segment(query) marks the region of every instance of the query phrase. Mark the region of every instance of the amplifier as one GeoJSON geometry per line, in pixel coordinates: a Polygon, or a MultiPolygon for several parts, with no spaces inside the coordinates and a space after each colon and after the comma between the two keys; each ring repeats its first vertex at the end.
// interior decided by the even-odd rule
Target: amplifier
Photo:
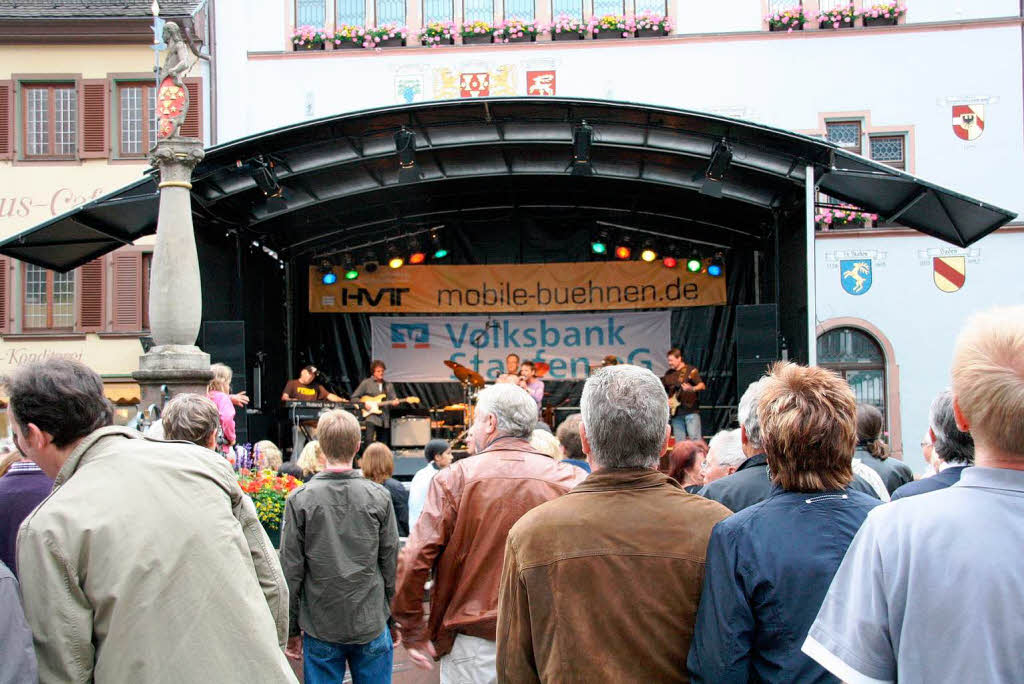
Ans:
{"type": "Polygon", "coordinates": [[[424,446],[431,439],[431,431],[430,418],[426,416],[406,416],[391,420],[391,446],[396,447],[424,446]]]}

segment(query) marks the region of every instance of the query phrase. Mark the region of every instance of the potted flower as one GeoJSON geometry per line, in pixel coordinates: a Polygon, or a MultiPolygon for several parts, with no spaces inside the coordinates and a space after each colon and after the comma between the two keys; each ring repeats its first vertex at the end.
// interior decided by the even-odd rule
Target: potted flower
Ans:
{"type": "Polygon", "coordinates": [[[783,10],[777,10],[765,16],[765,21],[768,23],[770,31],[780,31],[791,32],[795,30],[803,30],[804,25],[810,18],[804,11],[802,6],[795,7],[783,10]]]}
{"type": "Polygon", "coordinates": [[[511,18],[497,25],[494,35],[495,42],[510,43],[531,42],[535,42],[537,35],[543,31],[543,28],[538,25],[536,21],[531,20],[527,21],[521,20],[517,18],[511,18]]]}
{"type": "Polygon", "coordinates": [[[666,16],[656,14],[650,11],[645,11],[635,17],[635,33],[636,37],[646,37],[667,36],[672,30],[671,20],[666,16]]]}
{"type": "Polygon", "coordinates": [[[830,9],[819,12],[818,16],[819,28],[825,29],[829,28],[833,29],[850,28],[854,27],[854,20],[856,16],[856,10],[853,4],[850,3],[846,5],[837,5],[830,9]]]}
{"type": "Polygon", "coordinates": [[[462,44],[481,44],[494,42],[494,38],[496,27],[485,21],[463,22],[461,30],[462,44]]]}
{"type": "Polygon", "coordinates": [[[589,28],[578,19],[564,15],[560,15],[554,20],[549,29],[552,40],[556,41],[561,40],[583,40],[589,28]]]}
{"type": "Polygon", "coordinates": [[[861,211],[860,209],[851,205],[841,204],[819,209],[815,216],[816,223],[823,230],[842,226],[859,227],[866,227],[878,220],[878,215],[861,211]]]}
{"type": "Polygon", "coordinates": [[[594,39],[610,39],[627,38],[632,37],[635,30],[635,23],[632,16],[607,15],[600,17],[591,17],[588,22],[588,31],[593,35],[594,39]]]}
{"type": "Polygon", "coordinates": [[[419,33],[419,37],[421,44],[432,48],[442,45],[450,45],[454,44],[454,37],[456,32],[456,28],[454,22],[446,21],[429,22],[419,33]]]}
{"type": "Polygon", "coordinates": [[[403,26],[398,26],[395,24],[386,24],[384,25],[372,28],[366,30],[363,43],[364,47],[369,48],[398,47],[405,46],[408,33],[408,29],[403,26]]]}
{"type": "Polygon", "coordinates": [[[323,50],[327,37],[326,31],[322,28],[318,28],[310,26],[301,26],[297,29],[293,30],[291,38],[293,46],[293,50],[297,51],[312,50],[323,50]]]}
{"type": "Polygon", "coordinates": [[[280,537],[286,498],[303,483],[289,475],[279,476],[271,469],[261,470],[240,469],[237,475],[240,487],[252,500],[255,506],[258,518],[266,531],[274,547],[280,548],[280,537]]]}
{"type": "Polygon", "coordinates": [[[365,29],[360,26],[342,25],[336,28],[333,40],[333,49],[362,49],[365,37],[365,29]]]}
{"type": "Polygon", "coordinates": [[[859,14],[862,18],[864,27],[890,25],[897,25],[899,17],[905,14],[907,10],[906,6],[901,6],[897,1],[878,3],[860,10],[859,14]]]}

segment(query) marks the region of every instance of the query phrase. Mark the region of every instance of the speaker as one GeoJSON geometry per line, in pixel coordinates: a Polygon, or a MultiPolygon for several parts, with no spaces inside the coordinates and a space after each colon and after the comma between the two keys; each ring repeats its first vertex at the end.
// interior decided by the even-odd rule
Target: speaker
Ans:
{"type": "Polygon", "coordinates": [[[425,446],[431,437],[431,431],[430,418],[425,416],[404,416],[391,420],[391,447],[406,447],[425,446]]]}
{"type": "MultiPolygon", "coordinates": [[[[211,363],[222,363],[230,367],[233,373],[232,392],[248,391],[245,358],[245,321],[205,321],[202,330],[202,350],[211,355],[211,363]]],[[[236,407],[235,423],[236,427],[236,443],[243,444],[249,442],[248,416],[244,407],[236,407]]]]}
{"type": "Polygon", "coordinates": [[[761,305],[742,305],[736,307],[736,358],[740,361],[767,359],[769,362],[778,359],[778,332],[776,328],[776,306],[771,303],[761,305]]]}

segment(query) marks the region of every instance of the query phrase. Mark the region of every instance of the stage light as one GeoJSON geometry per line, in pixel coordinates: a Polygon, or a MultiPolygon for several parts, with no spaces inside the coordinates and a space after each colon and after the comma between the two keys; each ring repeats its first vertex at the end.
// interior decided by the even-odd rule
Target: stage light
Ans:
{"type": "Polygon", "coordinates": [[[235,163],[238,168],[247,167],[251,177],[266,199],[266,208],[268,212],[273,213],[287,208],[287,202],[284,196],[284,191],[278,182],[274,168],[274,162],[266,160],[262,155],[258,155],[243,165],[240,160],[235,163]]]}
{"type": "Polygon", "coordinates": [[[598,231],[591,242],[592,253],[603,255],[607,253],[609,238],[608,231],[603,229],[598,231]]]}
{"type": "Polygon", "coordinates": [[[621,260],[626,260],[630,259],[631,255],[631,250],[628,246],[620,245],[615,248],[615,257],[621,260]]]}
{"type": "Polygon", "coordinates": [[[433,251],[433,259],[440,259],[448,256],[448,250],[442,245],[439,235],[433,231],[430,234],[430,240],[433,251]]]}
{"type": "Polygon", "coordinates": [[[655,249],[653,240],[648,239],[643,242],[640,258],[644,261],[649,263],[654,261],[657,259],[658,255],[655,249]]]}
{"type": "Polygon", "coordinates": [[[704,173],[701,182],[700,192],[708,196],[720,198],[723,192],[723,181],[734,154],[723,138],[715,146],[709,159],[708,165],[704,173]]]}
{"type": "Polygon", "coordinates": [[[678,264],[676,257],[666,256],[662,260],[663,265],[667,268],[675,268],[678,264]]]}
{"type": "Polygon", "coordinates": [[[413,237],[409,239],[408,247],[409,251],[408,264],[421,264],[425,262],[426,257],[426,253],[422,251],[420,242],[417,238],[413,237]]]}
{"type": "Polygon", "coordinates": [[[393,135],[399,162],[398,183],[405,183],[418,181],[420,177],[415,158],[416,150],[416,133],[403,127],[393,135]]]}
{"type": "Polygon", "coordinates": [[[707,270],[708,275],[712,277],[722,277],[724,270],[724,260],[721,253],[718,253],[709,260],[709,264],[707,270]]]}
{"type": "Polygon", "coordinates": [[[693,250],[687,259],[686,266],[687,271],[694,273],[700,272],[703,267],[703,261],[700,254],[695,250],[693,250]]]}
{"type": "Polygon", "coordinates": [[[356,280],[359,276],[359,272],[354,263],[351,255],[345,254],[342,258],[342,271],[346,280],[356,280]]]}
{"type": "Polygon", "coordinates": [[[375,273],[379,267],[379,259],[375,249],[367,249],[363,254],[361,261],[364,273],[375,273]]]}
{"type": "Polygon", "coordinates": [[[405,261],[401,254],[396,246],[392,244],[388,248],[387,252],[388,256],[388,266],[393,269],[401,268],[404,265],[405,261]]]}
{"type": "Polygon", "coordinates": [[[318,268],[321,275],[321,282],[326,285],[331,285],[337,282],[337,276],[333,269],[333,265],[329,259],[325,258],[320,261],[318,268]]]}
{"type": "Polygon", "coordinates": [[[571,175],[578,176],[593,176],[594,172],[590,159],[590,154],[593,137],[593,128],[584,120],[573,128],[572,150],[573,154],[571,165],[571,175]]]}

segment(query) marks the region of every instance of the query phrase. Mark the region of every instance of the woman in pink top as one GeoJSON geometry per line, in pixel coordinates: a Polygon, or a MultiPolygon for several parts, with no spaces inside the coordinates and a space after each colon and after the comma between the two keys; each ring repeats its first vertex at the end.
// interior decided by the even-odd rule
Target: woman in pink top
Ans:
{"type": "Polygon", "coordinates": [[[207,396],[216,404],[220,417],[220,425],[225,439],[229,445],[234,445],[236,439],[235,426],[235,409],[231,401],[230,392],[232,376],[232,369],[224,364],[217,363],[210,365],[213,376],[207,387],[207,396]]]}

